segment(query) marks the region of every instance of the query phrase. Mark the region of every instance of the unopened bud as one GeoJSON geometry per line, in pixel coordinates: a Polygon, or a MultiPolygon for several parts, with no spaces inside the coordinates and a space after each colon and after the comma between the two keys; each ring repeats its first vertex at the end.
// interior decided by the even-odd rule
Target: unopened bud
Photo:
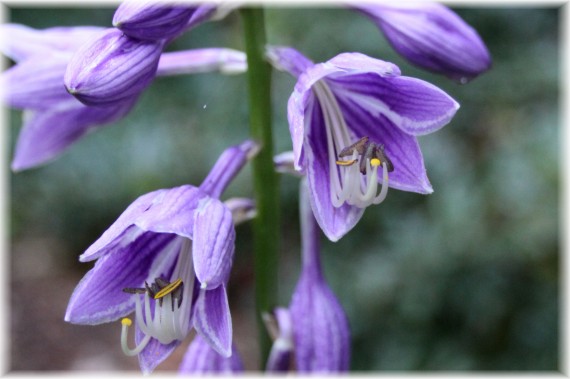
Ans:
{"type": "Polygon", "coordinates": [[[94,106],[107,105],[122,101],[137,95],[145,89],[155,76],[163,45],[162,42],[143,41],[130,38],[117,29],[109,29],[103,35],[87,44],[74,54],[68,65],[64,78],[64,83],[68,92],[85,104],[94,106]]]}

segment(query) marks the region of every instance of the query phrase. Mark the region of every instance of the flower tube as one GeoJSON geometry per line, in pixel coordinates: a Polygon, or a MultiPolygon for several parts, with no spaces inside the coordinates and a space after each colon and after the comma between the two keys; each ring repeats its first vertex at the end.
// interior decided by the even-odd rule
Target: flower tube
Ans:
{"type": "Polygon", "coordinates": [[[121,215],[80,257],[81,262],[95,261],[95,265],[85,276],[72,294],[64,319],[70,323],[93,325],[122,319],[121,346],[126,355],[138,355],[141,368],[144,373],[149,373],[172,352],[189,333],[193,327],[215,351],[225,357],[232,355],[232,328],[226,289],[233,258],[235,233],[232,213],[218,198],[226,187],[258,147],[251,140],[225,150],[200,188],[188,185],[151,192],[136,199],[121,215]],[[129,347],[128,332],[134,322],[126,316],[134,312],[135,346],[129,347]]]}

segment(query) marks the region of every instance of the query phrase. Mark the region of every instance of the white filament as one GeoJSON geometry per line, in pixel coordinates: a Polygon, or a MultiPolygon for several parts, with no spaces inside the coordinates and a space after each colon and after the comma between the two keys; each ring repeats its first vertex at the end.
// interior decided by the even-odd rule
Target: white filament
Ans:
{"type": "Polygon", "coordinates": [[[177,340],[183,340],[190,331],[190,320],[193,290],[195,276],[191,256],[191,243],[189,239],[180,237],[177,241],[181,245],[175,267],[171,277],[171,281],[181,278],[183,283],[182,296],[182,303],[178,304],[179,299],[173,299],[173,292],[162,297],[162,306],[158,300],[154,300],[154,313],[151,307],[151,297],[147,291],[143,296],[144,300],[137,294],[135,298],[135,316],[137,325],[145,335],[142,341],[133,349],[128,348],[127,342],[128,326],[123,323],[121,338],[121,345],[125,355],[138,355],[153,337],[163,344],[167,344],[177,340]]]}
{"type": "MultiPolygon", "coordinates": [[[[336,99],[325,81],[321,80],[313,85],[313,90],[321,106],[327,135],[327,143],[329,166],[329,178],[331,202],[337,208],[342,206],[345,202],[351,205],[364,208],[372,204],[380,204],[386,197],[388,189],[388,173],[386,161],[382,163],[383,172],[380,192],[377,196],[378,182],[378,165],[371,166],[369,158],[366,163],[366,175],[361,175],[357,162],[351,165],[339,167],[336,162],[338,155],[342,149],[353,143],[348,128],[336,99]]],[[[358,160],[358,154],[355,150],[351,159],[358,160]]]]}

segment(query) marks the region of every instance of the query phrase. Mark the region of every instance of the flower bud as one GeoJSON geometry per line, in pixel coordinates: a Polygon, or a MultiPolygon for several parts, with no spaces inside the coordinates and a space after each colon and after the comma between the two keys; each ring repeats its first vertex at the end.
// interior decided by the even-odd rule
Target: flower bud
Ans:
{"type": "Polygon", "coordinates": [[[353,4],[352,6],[371,18],[376,22],[396,51],[402,55],[412,63],[424,68],[447,76],[462,83],[469,81],[490,68],[491,64],[490,54],[477,32],[455,13],[445,6],[435,3],[426,3],[422,2],[413,4],[353,4]]]}
{"type": "Polygon", "coordinates": [[[289,309],[293,331],[295,360],[297,370],[301,373],[313,372],[330,373],[348,371],[350,358],[350,333],[347,317],[338,300],[326,282],[322,272],[320,257],[320,230],[313,215],[309,201],[309,191],[305,178],[301,182],[300,210],[302,234],[302,272],[293,294],[289,309]]]}
{"type": "Polygon", "coordinates": [[[147,40],[155,40],[168,39],[174,37],[184,30],[188,22],[198,7],[185,4],[165,4],[154,1],[147,1],[133,0],[123,2],[118,8],[114,14],[113,25],[130,37],[147,40]]]}
{"type": "Polygon", "coordinates": [[[110,29],[98,38],[85,45],[74,54],[68,65],[64,78],[64,83],[68,92],[87,105],[109,105],[136,96],[145,89],[155,76],[160,56],[162,51],[163,43],[159,42],[142,41],[130,38],[117,29],[110,29]]]}

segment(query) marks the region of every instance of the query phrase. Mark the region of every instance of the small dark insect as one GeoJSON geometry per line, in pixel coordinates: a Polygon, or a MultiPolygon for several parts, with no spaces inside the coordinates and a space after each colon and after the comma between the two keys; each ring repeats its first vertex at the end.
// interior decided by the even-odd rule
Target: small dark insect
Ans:
{"type": "MultiPolygon", "coordinates": [[[[362,174],[366,174],[366,162],[375,158],[379,160],[381,164],[386,163],[388,172],[394,171],[394,167],[391,161],[385,153],[385,149],[383,144],[379,144],[369,141],[369,137],[363,137],[353,144],[342,149],[338,156],[340,158],[348,156],[352,156],[355,151],[360,155],[359,169],[362,174]]],[[[345,166],[349,166],[355,163],[356,159],[347,161],[337,160],[337,165],[345,166]]]]}
{"type": "Polygon", "coordinates": [[[123,288],[123,292],[131,294],[141,294],[148,293],[150,297],[151,297],[159,302],[159,306],[162,306],[163,299],[167,294],[172,294],[172,306],[174,309],[174,301],[178,299],[178,308],[181,305],[183,297],[183,281],[179,278],[171,283],[164,279],[157,277],[154,282],[149,285],[145,280],[144,284],[145,288],[123,288]]]}

